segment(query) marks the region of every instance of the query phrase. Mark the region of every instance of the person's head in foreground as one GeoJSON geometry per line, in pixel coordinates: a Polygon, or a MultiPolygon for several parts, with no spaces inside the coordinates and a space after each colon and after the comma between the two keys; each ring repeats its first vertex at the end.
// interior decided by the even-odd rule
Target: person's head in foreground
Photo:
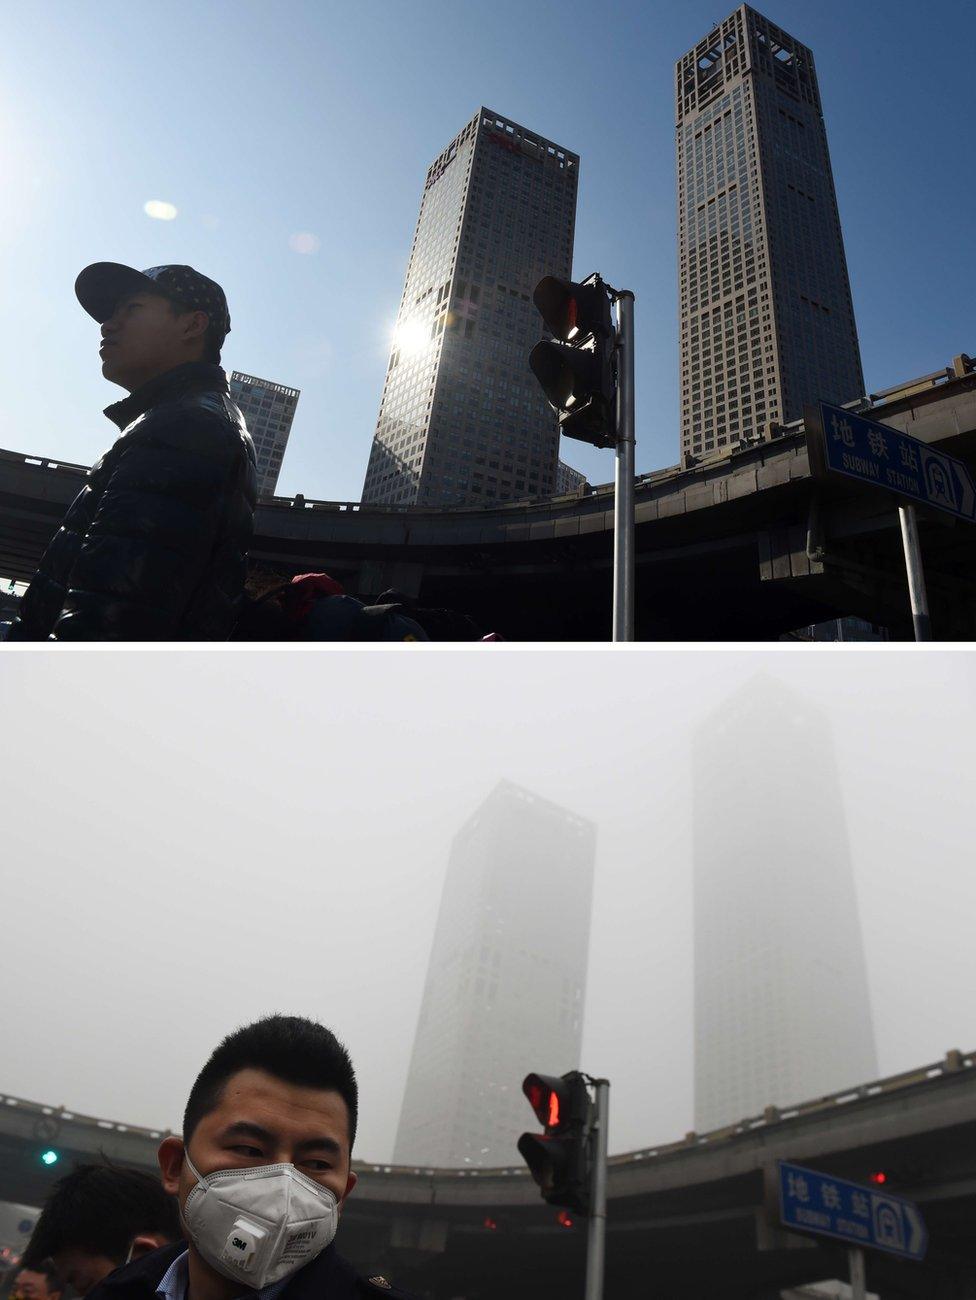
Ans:
{"type": "Polygon", "coordinates": [[[24,1256],[29,1261],[50,1259],[59,1274],[81,1297],[122,1264],[182,1238],[176,1199],[163,1188],[158,1177],[107,1163],[81,1165],[58,1181],[43,1208],[24,1256]]]}
{"type": "MultiPolygon", "coordinates": [[[[62,1293],[63,1283],[52,1262],[45,1260],[25,1264],[16,1274],[10,1293],[10,1300],[57,1300],[62,1293]]],[[[30,1258],[25,1253],[25,1261],[30,1258]]]]}
{"type": "Polygon", "coordinates": [[[81,305],[101,326],[100,356],[103,376],[131,392],[164,373],[191,362],[220,363],[221,346],[230,328],[230,316],[222,287],[187,265],[168,265],[140,271],[117,263],[103,262],[87,266],[76,279],[75,292],[81,305]]]}
{"type": "Polygon", "coordinates": [[[357,1181],[350,1162],[357,1121],[358,1091],[354,1070],[346,1049],[328,1029],[306,1018],[275,1015],[236,1030],[218,1046],[192,1086],[185,1110],[182,1137],[167,1137],[158,1148],[163,1187],[177,1196],[189,1253],[190,1295],[209,1298],[237,1296],[243,1287],[257,1289],[288,1278],[327,1249],[336,1234],[340,1209],[357,1181]]]}

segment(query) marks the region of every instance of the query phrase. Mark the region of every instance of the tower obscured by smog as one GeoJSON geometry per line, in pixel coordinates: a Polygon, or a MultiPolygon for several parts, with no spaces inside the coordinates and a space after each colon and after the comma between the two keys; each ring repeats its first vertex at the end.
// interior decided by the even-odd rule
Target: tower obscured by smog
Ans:
{"type": "Polygon", "coordinates": [[[694,883],[695,1128],[699,1133],[761,1113],[768,1104],[791,1104],[874,1079],[878,1073],[862,939],[839,777],[828,720],[820,710],[778,681],[761,675],[749,682],[700,726],[693,743],[694,883]]]}
{"type": "Polygon", "coordinates": [[[518,1164],[517,1136],[534,1122],[521,1089],[522,1078],[533,1069],[556,1075],[578,1067],[585,995],[596,832],[593,824],[510,783],[502,781],[457,834],[452,844],[394,1151],[395,1163],[438,1167],[497,1166],[518,1164]]]}

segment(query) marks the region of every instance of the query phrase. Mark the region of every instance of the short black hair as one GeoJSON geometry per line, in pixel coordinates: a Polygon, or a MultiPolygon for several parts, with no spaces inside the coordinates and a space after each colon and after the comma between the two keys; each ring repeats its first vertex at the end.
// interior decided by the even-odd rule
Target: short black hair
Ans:
{"type": "Polygon", "coordinates": [[[330,1030],[308,1018],[275,1014],[237,1029],[218,1045],[196,1079],[190,1092],[183,1117],[183,1139],[187,1146],[199,1121],[219,1104],[225,1085],[234,1074],[246,1069],[259,1069],[292,1085],[336,1091],[348,1108],[350,1153],[355,1139],[358,1111],[358,1085],[349,1052],[330,1030]]]}
{"type": "MultiPolygon", "coordinates": [[[[208,326],[204,336],[204,347],[201,360],[214,364],[221,364],[221,350],[225,335],[220,334],[208,314],[208,326]]],[[[159,294],[169,302],[174,314],[179,315],[198,310],[191,306],[168,294],[159,294]]]]}
{"type": "Polygon", "coordinates": [[[46,1289],[49,1294],[63,1292],[65,1284],[56,1269],[53,1261],[47,1258],[42,1258],[37,1261],[28,1263],[25,1256],[22,1260],[18,1269],[16,1275],[23,1271],[36,1272],[45,1278],[46,1289]]]}
{"type": "Polygon", "coordinates": [[[133,1238],[141,1233],[160,1234],[173,1243],[183,1238],[176,1198],[164,1190],[158,1176],[105,1162],[80,1165],[56,1183],[41,1212],[23,1257],[24,1266],[37,1271],[56,1252],[73,1249],[108,1258],[117,1264],[124,1262],[133,1238]]]}

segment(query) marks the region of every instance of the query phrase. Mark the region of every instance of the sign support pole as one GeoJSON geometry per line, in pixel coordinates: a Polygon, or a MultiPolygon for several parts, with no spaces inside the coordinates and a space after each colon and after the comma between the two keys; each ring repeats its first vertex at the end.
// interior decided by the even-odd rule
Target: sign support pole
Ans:
{"type": "Polygon", "coordinates": [[[616,291],[617,321],[616,341],[617,367],[617,431],[614,508],[614,548],[613,641],[633,641],[635,636],[634,595],[635,571],[635,437],[634,356],[634,294],[628,290],[616,291]]]}
{"type": "Polygon", "coordinates": [[[932,641],[931,627],[914,505],[907,503],[898,507],[906,564],[909,591],[916,642],[932,641]]]}
{"type": "Polygon", "coordinates": [[[848,1250],[849,1262],[849,1273],[852,1296],[852,1300],[866,1300],[866,1281],[865,1258],[863,1250],[858,1247],[853,1247],[848,1250]]]}
{"type": "Polygon", "coordinates": [[[595,1089],[594,1116],[590,1136],[592,1162],[585,1290],[585,1300],[601,1300],[603,1289],[605,1245],[607,1166],[607,1135],[609,1084],[608,1079],[593,1079],[592,1083],[595,1089]]]}

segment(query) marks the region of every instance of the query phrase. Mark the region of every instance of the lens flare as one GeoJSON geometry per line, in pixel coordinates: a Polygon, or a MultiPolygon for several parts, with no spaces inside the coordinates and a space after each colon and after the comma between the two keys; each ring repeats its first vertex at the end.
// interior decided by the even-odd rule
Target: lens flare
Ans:
{"type": "Polygon", "coordinates": [[[317,236],[310,232],[300,232],[290,236],[289,245],[292,251],[301,254],[312,254],[317,252],[321,246],[321,242],[317,236]]]}
{"type": "Polygon", "coordinates": [[[169,221],[175,219],[178,214],[177,208],[171,203],[159,200],[150,200],[145,203],[144,208],[146,215],[153,219],[169,221]]]}

